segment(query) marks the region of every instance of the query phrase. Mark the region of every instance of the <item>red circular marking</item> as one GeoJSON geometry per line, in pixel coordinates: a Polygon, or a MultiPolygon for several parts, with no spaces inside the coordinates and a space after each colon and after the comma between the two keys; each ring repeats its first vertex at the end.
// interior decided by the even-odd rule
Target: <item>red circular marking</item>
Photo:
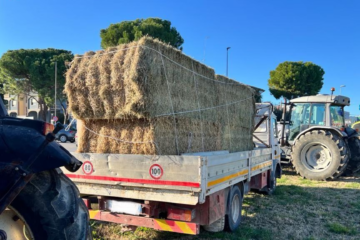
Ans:
{"type": "Polygon", "coordinates": [[[89,161],[85,161],[82,165],[82,169],[84,174],[89,175],[93,173],[94,169],[92,163],[89,161]],[[85,165],[88,164],[91,166],[90,171],[91,172],[89,172],[85,170],[85,165]]]}
{"type": "Polygon", "coordinates": [[[150,176],[154,179],[160,179],[163,175],[163,170],[161,166],[157,164],[152,164],[149,170],[149,172],[150,176]],[[152,171],[153,167],[157,167],[159,168],[161,172],[159,176],[153,176],[152,171]]]}

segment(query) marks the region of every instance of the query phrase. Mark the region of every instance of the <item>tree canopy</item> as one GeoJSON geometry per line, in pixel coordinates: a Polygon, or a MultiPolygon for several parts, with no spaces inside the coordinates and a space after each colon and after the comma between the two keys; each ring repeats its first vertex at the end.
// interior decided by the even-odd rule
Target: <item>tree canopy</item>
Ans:
{"type": "Polygon", "coordinates": [[[57,98],[62,102],[66,100],[63,90],[65,83],[65,78],[64,74],[66,70],[65,61],[71,61],[73,58],[73,54],[69,51],[49,48],[47,49],[24,49],[7,51],[0,59],[0,84],[2,83],[4,87],[2,91],[11,94],[16,94],[21,93],[28,94],[32,91],[37,92],[39,98],[38,102],[40,106],[41,112],[40,118],[45,119],[48,107],[54,105],[55,79],[55,62],[57,62],[57,98]]]}
{"type": "Polygon", "coordinates": [[[268,84],[270,92],[276,99],[283,97],[290,99],[302,96],[316,95],[321,89],[323,85],[323,76],[325,72],[321,67],[311,62],[295,62],[285,61],[287,62],[280,63],[275,70],[270,71],[270,79],[268,80],[268,84]]]}
{"type": "Polygon", "coordinates": [[[101,47],[104,48],[116,46],[120,44],[127,43],[139,39],[143,36],[147,35],[158,39],[173,46],[174,47],[182,50],[182,45],[184,41],[180,34],[175,27],[171,27],[171,22],[167,20],[163,20],[158,18],[148,18],[146,19],[139,19],[132,21],[124,21],[116,24],[112,24],[106,29],[102,29],[100,33],[101,41],[101,47]]]}

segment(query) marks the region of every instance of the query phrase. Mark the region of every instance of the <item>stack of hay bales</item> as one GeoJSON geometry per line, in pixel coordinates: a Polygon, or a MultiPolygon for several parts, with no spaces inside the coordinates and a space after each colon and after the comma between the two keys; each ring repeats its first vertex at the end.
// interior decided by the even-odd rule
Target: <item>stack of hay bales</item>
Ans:
{"type": "Polygon", "coordinates": [[[252,149],[252,133],[254,121],[255,107],[252,88],[232,80],[215,74],[214,70],[200,63],[185,55],[180,51],[159,41],[148,37],[144,37],[138,41],[96,52],[89,52],[82,56],[76,56],[66,75],[65,91],[68,96],[70,109],[74,116],[79,120],[78,125],[79,152],[138,154],[149,154],[176,155],[189,152],[228,150],[232,152],[252,149]]]}

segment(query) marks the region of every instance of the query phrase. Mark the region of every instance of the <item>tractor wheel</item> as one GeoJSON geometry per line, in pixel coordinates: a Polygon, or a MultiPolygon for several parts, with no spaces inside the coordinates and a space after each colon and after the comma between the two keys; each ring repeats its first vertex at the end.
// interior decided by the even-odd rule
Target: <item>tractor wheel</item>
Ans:
{"type": "Polygon", "coordinates": [[[79,240],[91,239],[91,233],[89,223],[88,211],[84,203],[80,197],[77,187],[58,169],[55,170],[46,171],[35,174],[32,179],[14,200],[10,205],[5,212],[10,216],[9,220],[1,221],[2,214],[0,217],[0,228],[4,232],[0,232],[0,238],[2,233],[13,239],[75,239],[79,240]]]}
{"type": "Polygon", "coordinates": [[[329,131],[321,130],[313,130],[301,136],[292,147],[292,155],[291,153],[292,162],[297,173],[305,178],[315,180],[331,180],[340,176],[345,170],[349,161],[348,148],[343,139],[333,134],[329,131]]]}
{"type": "Polygon", "coordinates": [[[360,142],[359,138],[355,137],[348,139],[348,145],[350,150],[351,156],[346,171],[346,175],[349,175],[354,173],[360,170],[360,142]]]}

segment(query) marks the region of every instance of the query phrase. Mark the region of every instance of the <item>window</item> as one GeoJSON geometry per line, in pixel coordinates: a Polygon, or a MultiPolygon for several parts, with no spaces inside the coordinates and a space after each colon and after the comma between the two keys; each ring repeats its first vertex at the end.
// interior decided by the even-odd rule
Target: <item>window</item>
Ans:
{"type": "Polygon", "coordinates": [[[330,115],[331,119],[330,119],[332,128],[333,127],[337,127],[339,128],[344,126],[344,113],[343,106],[330,106],[330,115]]]}
{"type": "Polygon", "coordinates": [[[311,112],[310,123],[312,125],[320,125],[324,126],[326,121],[325,114],[326,109],[325,104],[312,104],[312,108],[311,112]]]}
{"type": "Polygon", "coordinates": [[[33,97],[32,97],[28,99],[28,109],[33,109],[34,107],[34,101],[33,97]]]}
{"type": "Polygon", "coordinates": [[[301,130],[302,126],[307,125],[309,124],[310,116],[310,112],[311,104],[307,103],[299,103],[293,105],[291,115],[291,120],[292,124],[290,126],[290,131],[289,140],[291,141],[295,139],[302,129],[301,130]]]}

